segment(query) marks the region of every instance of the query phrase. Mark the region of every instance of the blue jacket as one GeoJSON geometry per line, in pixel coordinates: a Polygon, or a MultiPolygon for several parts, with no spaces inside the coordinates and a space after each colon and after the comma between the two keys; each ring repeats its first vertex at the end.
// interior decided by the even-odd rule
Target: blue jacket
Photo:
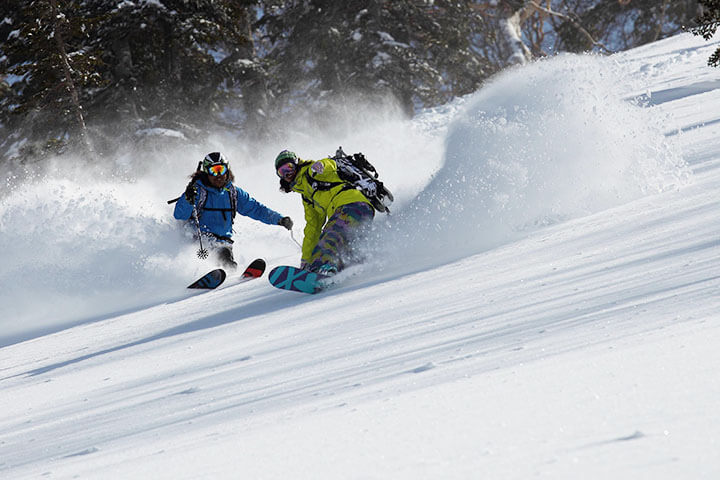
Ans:
{"type": "MultiPolygon", "coordinates": [[[[230,189],[237,189],[237,201],[236,212],[243,215],[270,225],[277,225],[283,215],[270,209],[251,197],[248,193],[229,182],[226,186],[220,189],[205,185],[201,180],[197,180],[198,192],[194,203],[196,207],[203,196],[200,189],[207,191],[207,197],[203,207],[198,211],[200,231],[209,232],[217,236],[230,238],[232,234],[233,214],[231,208],[231,198],[230,189]]],[[[183,194],[176,203],[174,211],[174,217],[179,220],[189,220],[193,212],[193,206],[187,200],[183,194]]]]}

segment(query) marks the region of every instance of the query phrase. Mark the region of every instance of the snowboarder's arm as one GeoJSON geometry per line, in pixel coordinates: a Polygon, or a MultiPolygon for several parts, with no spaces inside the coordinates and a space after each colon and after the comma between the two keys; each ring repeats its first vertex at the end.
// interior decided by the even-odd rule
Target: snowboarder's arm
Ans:
{"type": "Polygon", "coordinates": [[[320,181],[329,182],[335,182],[340,181],[337,171],[337,164],[333,159],[325,158],[324,159],[314,162],[310,167],[308,171],[311,177],[320,181]]]}

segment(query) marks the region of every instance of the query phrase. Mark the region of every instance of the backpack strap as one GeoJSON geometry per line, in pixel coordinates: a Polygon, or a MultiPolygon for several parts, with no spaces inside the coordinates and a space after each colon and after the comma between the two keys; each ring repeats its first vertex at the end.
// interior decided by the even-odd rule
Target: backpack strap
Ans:
{"type": "Polygon", "coordinates": [[[343,187],[335,193],[333,197],[346,190],[355,189],[353,185],[345,181],[335,182],[326,182],[315,179],[310,176],[309,171],[305,172],[306,179],[310,185],[313,191],[313,193],[310,199],[306,199],[303,195],[303,200],[310,205],[314,205],[314,202],[312,198],[317,191],[327,191],[335,187],[342,185],[343,187]]]}
{"type": "Polygon", "coordinates": [[[326,182],[315,179],[310,175],[309,171],[306,171],[305,174],[306,179],[314,191],[326,191],[331,189],[336,186],[343,184],[348,185],[345,181],[335,182],[326,182]]]}
{"type": "Polygon", "coordinates": [[[197,188],[198,202],[197,200],[196,210],[198,214],[205,209],[205,204],[207,200],[207,195],[208,195],[207,191],[201,183],[197,182],[195,184],[197,188]]]}
{"type": "Polygon", "coordinates": [[[231,214],[231,220],[233,223],[237,212],[238,192],[236,188],[230,182],[229,187],[224,187],[228,192],[230,200],[230,208],[213,208],[205,207],[207,200],[208,193],[206,188],[201,183],[196,183],[198,190],[198,202],[196,208],[198,212],[205,211],[222,211],[224,219],[227,211],[231,214]]]}
{"type": "Polygon", "coordinates": [[[230,197],[230,206],[232,211],[231,214],[231,220],[233,223],[237,212],[238,198],[238,191],[236,187],[231,183],[230,183],[228,188],[228,192],[230,197]]]}
{"type": "Polygon", "coordinates": [[[315,179],[311,177],[308,171],[306,171],[305,174],[307,180],[311,187],[315,191],[326,191],[343,184],[343,188],[339,192],[351,189],[355,189],[353,184],[342,180],[338,182],[326,182],[315,179]]]}

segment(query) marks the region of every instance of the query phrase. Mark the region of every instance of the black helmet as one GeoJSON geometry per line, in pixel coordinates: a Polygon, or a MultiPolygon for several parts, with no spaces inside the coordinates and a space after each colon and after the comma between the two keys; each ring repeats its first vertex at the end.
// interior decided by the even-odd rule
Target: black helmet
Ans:
{"type": "Polygon", "coordinates": [[[223,165],[228,168],[228,163],[226,159],[222,153],[218,152],[211,152],[205,156],[202,162],[202,170],[206,173],[210,173],[210,167],[217,165],[223,165]]]}
{"type": "Polygon", "coordinates": [[[297,165],[298,161],[298,157],[294,152],[287,150],[282,150],[277,156],[275,160],[275,168],[276,170],[281,166],[287,163],[292,163],[297,165]]]}

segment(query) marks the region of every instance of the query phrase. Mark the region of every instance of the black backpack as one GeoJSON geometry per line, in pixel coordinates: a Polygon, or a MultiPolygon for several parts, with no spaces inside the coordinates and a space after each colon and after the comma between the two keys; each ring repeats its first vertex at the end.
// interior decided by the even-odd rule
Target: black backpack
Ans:
{"type": "Polygon", "coordinates": [[[340,146],[333,157],[329,157],[335,161],[338,167],[338,174],[340,178],[362,192],[366,198],[370,201],[375,209],[380,212],[389,213],[389,206],[394,200],[393,195],[378,178],[378,174],[374,166],[370,164],[362,153],[356,153],[351,156],[346,154],[340,146]]]}

